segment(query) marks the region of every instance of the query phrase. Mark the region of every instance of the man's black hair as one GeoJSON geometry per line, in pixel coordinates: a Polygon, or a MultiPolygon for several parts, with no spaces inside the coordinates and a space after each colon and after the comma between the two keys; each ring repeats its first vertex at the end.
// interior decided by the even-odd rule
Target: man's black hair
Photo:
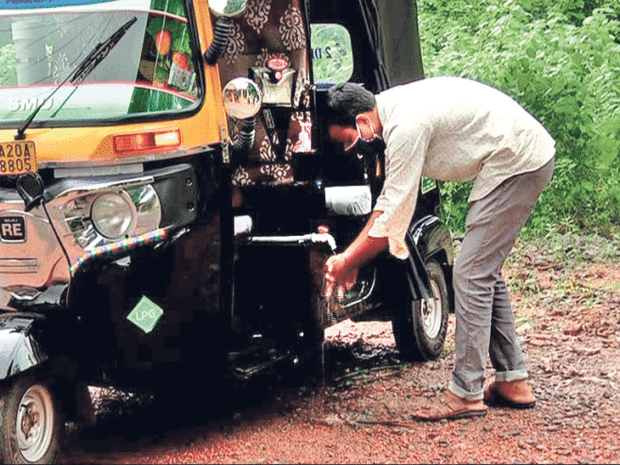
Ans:
{"type": "Polygon", "coordinates": [[[328,118],[328,125],[337,125],[347,127],[356,126],[355,118],[358,114],[372,110],[376,104],[374,94],[366,89],[361,84],[349,83],[333,86],[328,92],[327,96],[328,118]]]}

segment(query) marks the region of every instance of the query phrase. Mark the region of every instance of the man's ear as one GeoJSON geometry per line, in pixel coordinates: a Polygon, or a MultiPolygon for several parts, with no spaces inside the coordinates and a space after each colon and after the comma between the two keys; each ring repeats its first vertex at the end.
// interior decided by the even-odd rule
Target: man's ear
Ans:
{"type": "Polygon", "coordinates": [[[360,113],[355,117],[355,121],[358,126],[366,124],[366,125],[369,124],[369,120],[368,116],[363,113],[360,113]]]}
{"type": "Polygon", "coordinates": [[[374,129],[371,121],[369,116],[365,114],[361,113],[356,116],[355,121],[360,134],[364,140],[369,140],[373,137],[374,133],[374,129]]]}

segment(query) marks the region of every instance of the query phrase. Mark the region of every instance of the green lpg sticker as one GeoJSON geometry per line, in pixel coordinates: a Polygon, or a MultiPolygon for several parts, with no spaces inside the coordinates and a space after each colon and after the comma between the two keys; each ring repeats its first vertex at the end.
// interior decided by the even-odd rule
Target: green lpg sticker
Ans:
{"type": "Polygon", "coordinates": [[[148,298],[143,296],[139,302],[126,318],[146,333],[151,332],[154,328],[163,314],[163,310],[148,298]]]}

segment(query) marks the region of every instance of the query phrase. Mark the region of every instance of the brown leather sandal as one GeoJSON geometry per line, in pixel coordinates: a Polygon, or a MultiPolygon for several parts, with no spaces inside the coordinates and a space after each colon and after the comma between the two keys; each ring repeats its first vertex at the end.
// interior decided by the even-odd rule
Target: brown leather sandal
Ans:
{"type": "Polygon", "coordinates": [[[519,402],[512,400],[507,397],[503,395],[493,386],[489,386],[489,394],[485,396],[485,403],[490,406],[495,406],[511,408],[518,409],[528,409],[536,407],[536,400],[531,401],[527,402],[519,402]]]}
{"type": "Polygon", "coordinates": [[[509,382],[500,382],[493,380],[493,382],[484,389],[484,401],[487,405],[505,407],[517,409],[529,409],[535,407],[536,400],[526,380],[521,380],[509,382]],[[520,397],[523,399],[532,399],[530,400],[514,400],[520,397]],[[504,393],[501,392],[503,389],[504,393]]]}

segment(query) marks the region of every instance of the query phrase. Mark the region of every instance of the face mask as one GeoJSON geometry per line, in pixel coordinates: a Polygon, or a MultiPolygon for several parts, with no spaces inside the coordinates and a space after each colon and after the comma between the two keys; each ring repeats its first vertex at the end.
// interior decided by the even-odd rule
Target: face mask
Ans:
{"type": "Polygon", "coordinates": [[[365,139],[362,134],[356,119],[356,128],[358,133],[357,137],[351,144],[344,148],[344,152],[348,152],[356,148],[359,154],[359,148],[364,146],[364,144],[371,144],[377,140],[382,141],[382,137],[378,134],[375,133],[374,127],[371,122],[368,118],[362,116],[358,116],[358,118],[366,118],[370,127],[372,131],[372,135],[370,139],[365,139]]]}
{"type": "Polygon", "coordinates": [[[385,145],[383,141],[379,138],[375,138],[370,141],[365,141],[359,137],[354,143],[350,145],[347,151],[349,153],[355,154],[360,160],[364,158],[369,160],[373,160],[377,157],[381,157],[385,149],[385,145]]]}

